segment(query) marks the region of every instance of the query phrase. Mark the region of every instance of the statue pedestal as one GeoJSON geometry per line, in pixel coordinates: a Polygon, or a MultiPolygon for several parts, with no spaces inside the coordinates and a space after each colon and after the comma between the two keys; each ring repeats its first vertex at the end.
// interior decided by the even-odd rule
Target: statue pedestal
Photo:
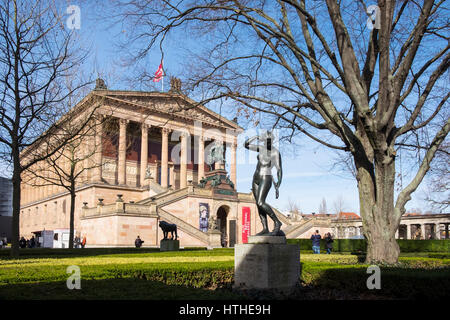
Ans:
{"type": "Polygon", "coordinates": [[[300,246],[293,244],[286,244],[286,238],[283,236],[250,236],[247,244],[235,244],[235,272],[234,289],[241,289],[277,290],[286,293],[292,291],[299,282],[300,276],[300,246]]]}
{"type": "Polygon", "coordinates": [[[179,240],[162,239],[160,242],[160,251],[179,251],[179,240]]]}
{"type": "Polygon", "coordinates": [[[208,249],[219,248],[221,248],[221,232],[218,230],[209,230],[208,232],[209,238],[209,242],[208,249]]]}

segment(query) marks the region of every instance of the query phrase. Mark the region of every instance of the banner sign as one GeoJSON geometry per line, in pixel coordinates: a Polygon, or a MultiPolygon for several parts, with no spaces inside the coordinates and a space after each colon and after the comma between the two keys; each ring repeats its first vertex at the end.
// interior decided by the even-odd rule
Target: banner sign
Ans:
{"type": "Polygon", "coordinates": [[[248,207],[243,207],[242,210],[242,243],[248,243],[248,237],[250,234],[250,208],[248,207]]]}
{"type": "Polygon", "coordinates": [[[209,210],[209,204],[207,203],[199,203],[199,227],[200,231],[207,232],[208,230],[209,210]]]}

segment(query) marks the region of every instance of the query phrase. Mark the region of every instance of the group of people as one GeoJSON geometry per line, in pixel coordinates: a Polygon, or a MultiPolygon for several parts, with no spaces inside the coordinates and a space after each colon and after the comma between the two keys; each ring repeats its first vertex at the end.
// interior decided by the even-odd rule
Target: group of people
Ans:
{"type": "Polygon", "coordinates": [[[84,236],[82,240],[81,240],[79,236],[76,236],[74,239],[74,247],[77,248],[84,248],[86,244],[86,237],[84,236]]]}
{"type": "Polygon", "coordinates": [[[7,245],[7,240],[6,236],[2,236],[1,238],[0,236],[0,248],[6,247],[7,245]]]}
{"type": "MultiPolygon", "coordinates": [[[[30,239],[26,239],[23,237],[20,238],[19,243],[19,247],[22,248],[31,248],[40,247],[40,243],[33,235],[30,239]]],[[[84,248],[86,244],[86,237],[84,236],[82,240],[81,240],[79,236],[74,237],[74,248],[84,248]]]]}
{"type": "Polygon", "coordinates": [[[30,239],[26,239],[23,237],[20,238],[19,243],[19,247],[22,248],[31,248],[40,247],[40,243],[36,240],[34,236],[33,235],[30,239]]]}
{"type": "MultiPolygon", "coordinates": [[[[320,241],[322,238],[319,232],[319,230],[316,230],[314,234],[311,236],[313,253],[316,254],[320,254],[320,241]]],[[[326,254],[330,254],[333,248],[333,243],[334,241],[330,233],[326,233],[324,240],[326,241],[326,254]]]]}

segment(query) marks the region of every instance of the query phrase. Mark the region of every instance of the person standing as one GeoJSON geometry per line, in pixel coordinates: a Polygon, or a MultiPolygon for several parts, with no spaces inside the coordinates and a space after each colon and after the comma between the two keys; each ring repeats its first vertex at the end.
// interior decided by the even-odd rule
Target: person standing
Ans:
{"type": "Polygon", "coordinates": [[[141,244],[145,242],[141,240],[139,235],[138,235],[135,241],[135,244],[136,248],[139,248],[143,245],[141,244]]]}
{"type": "Polygon", "coordinates": [[[19,244],[20,248],[26,248],[27,244],[27,242],[24,237],[21,237],[20,241],[19,239],[19,244]]]}
{"type": "Polygon", "coordinates": [[[30,248],[35,248],[36,244],[34,236],[32,236],[32,238],[30,240],[30,248]]]}
{"type": "Polygon", "coordinates": [[[86,236],[84,236],[81,243],[81,247],[84,248],[86,244],[86,236]]]}
{"type": "Polygon", "coordinates": [[[80,240],[78,236],[76,236],[74,240],[74,246],[75,248],[79,248],[80,240]]]}
{"type": "Polygon", "coordinates": [[[320,245],[321,235],[320,235],[318,230],[317,229],[313,235],[312,235],[310,239],[312,240],[312,245],[313,253],[316,254],[320,254],[320,245]]]}
{"type": "Polygon", "coordinates": [[[325,237],[327,252],[325,253],[330,254],[333,248],[333,244],[334,240],[333,241],[332,237],[330,233],[327,233],[325,237]]]}

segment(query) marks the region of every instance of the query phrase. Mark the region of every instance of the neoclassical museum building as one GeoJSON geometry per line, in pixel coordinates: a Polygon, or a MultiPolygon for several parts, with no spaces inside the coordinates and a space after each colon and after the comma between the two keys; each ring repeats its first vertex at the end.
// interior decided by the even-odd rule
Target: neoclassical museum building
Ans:
{"type": "MultiPolygon", "coordinates": [[[[72,114],[87,117],[94,106],[97,124],[94,135],[86,138],[79,152],[90,155],[87,151],[94,147],[98,150],[85,159],[86,169],[76,183],[74,226],[76,235],[87,239],[87,246],[133,246],[138,234],[144,242],[144,246],[158,246],[163,236],[159,225],[160,220],[177,225],[180,246],[201,246],[212,247],[229,246],[246,241],[246,237],[261,228],[254,199],[251,193],[240,193],[235,190],[237,137],[243,130],[235,121],[231,121],[188,98],[180,92],[180,80],[172,79],[172,87],[169,92],[109,91],[103,81],[98,78],[96,87],[71,110],[72,114]],[[212,149],[221,146],[227,161],[208,162],[212,149]]],[[[70,198],[69,192],[60,186],[31,183],[23,176],[21,204],[20,235],[28,238],[41,231],[69,228],[70,198]]],[[[23,158],[40,146],[32,145],[23,151],[23,158]]],[[[33,170],[39,170],[39,162],[33,170]]]]}

